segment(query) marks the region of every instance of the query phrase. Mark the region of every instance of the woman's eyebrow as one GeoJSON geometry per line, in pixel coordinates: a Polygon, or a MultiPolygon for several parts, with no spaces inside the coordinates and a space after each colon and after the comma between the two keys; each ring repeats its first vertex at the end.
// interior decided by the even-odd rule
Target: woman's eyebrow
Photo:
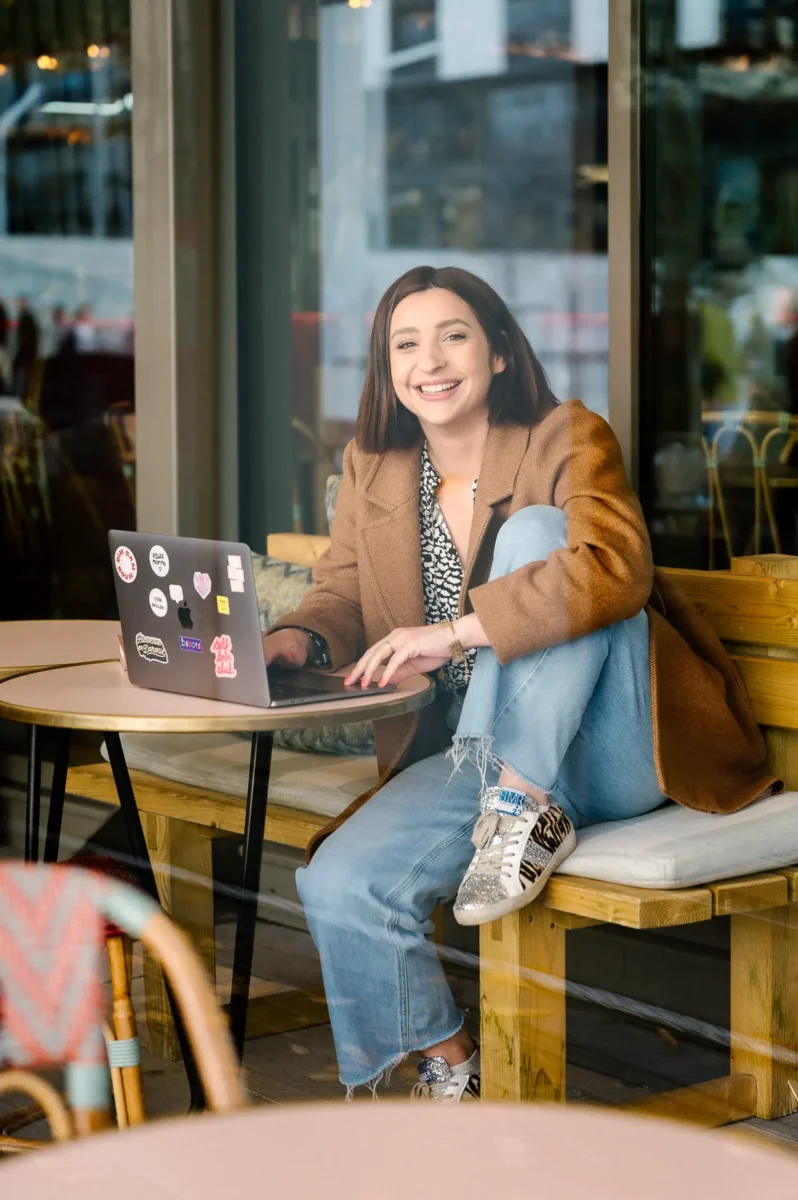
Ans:
{"type": "MultiPolygon", "coordinates": [[[[435,327],[437,331],[455,325],[463,325],[470,329],[469,323],[465,320],[461,318],[451,318],[437,323],[435,327]]],[[[411,334],[420,332],[417,327],[403,327],[392,332],[391,338],[401,335],[411,334]]]]}

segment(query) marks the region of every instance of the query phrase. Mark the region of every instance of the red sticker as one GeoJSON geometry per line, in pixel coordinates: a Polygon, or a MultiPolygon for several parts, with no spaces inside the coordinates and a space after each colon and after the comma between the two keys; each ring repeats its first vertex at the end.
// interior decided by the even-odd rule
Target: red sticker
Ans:
{"type": "Polygon", "coordinates": [[[230,634],[224,634],[216,636],[210,647],[215,659],[215,674],[217,678],[233,678],[237,676],[230,634]]]}
{"type": "Polygon", "coordinates": [[[125,583],[131,583],[136,579],[137,573],[137,565],[135,557],[130,549],[125,546],[119,546],[116,551],[114,558],[115,566],[119,576],[125,583]]]}

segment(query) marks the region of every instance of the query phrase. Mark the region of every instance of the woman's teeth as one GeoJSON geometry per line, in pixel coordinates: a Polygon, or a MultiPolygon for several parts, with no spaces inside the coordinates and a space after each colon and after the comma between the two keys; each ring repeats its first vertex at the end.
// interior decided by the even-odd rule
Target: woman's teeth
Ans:
{"type": "Polygon", "coordinates": [[[430,385],[420,385],[419,389],[423,395],[434,395],[450,391],[457,387],[460,381],[447,382],[449,383],[430,385]]]}

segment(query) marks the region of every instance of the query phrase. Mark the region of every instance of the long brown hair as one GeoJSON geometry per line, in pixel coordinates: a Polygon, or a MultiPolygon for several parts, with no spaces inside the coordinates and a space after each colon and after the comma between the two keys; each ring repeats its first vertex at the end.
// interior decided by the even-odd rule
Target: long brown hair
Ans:
{"type": "Polygon", "coordinates": [[[493,288],[474,274],[460,268],[419,266],[405,273],[388,288],[379,303],[371,330],[367,371],[358,414],[356,437],[359,448],[366,453],[383,453],[392,449],[411,447],[418,442],[421,430],[419,419],[400,403],[392,383],[389,348],[391,320],[397,305],[411,294],[437,288],[444,289],[457,295],[471,307],[485,334],[492,355],[500,355],[506,363],[504,372],[494,375],[488,394],[490,424],[535,425],[558,404],[544,370],[510,310],[493,288]]]}

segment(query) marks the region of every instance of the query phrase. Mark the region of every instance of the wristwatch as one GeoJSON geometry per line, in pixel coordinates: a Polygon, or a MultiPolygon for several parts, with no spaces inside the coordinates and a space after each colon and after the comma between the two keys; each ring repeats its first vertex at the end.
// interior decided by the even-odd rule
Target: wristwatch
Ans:
{"type": "MultiPolygon", "coordinates": [[[[283,629],[292,628],[305,633],[309,637],[311,644],[307,660],[308,664],[315,667],[326,668],[331,667],[331,659],[327,640],[314,631],[305,627],[284,625],[279,627],[283,629]]],[[[269,632],[276,632],[275,629],[269,632]]]]}

